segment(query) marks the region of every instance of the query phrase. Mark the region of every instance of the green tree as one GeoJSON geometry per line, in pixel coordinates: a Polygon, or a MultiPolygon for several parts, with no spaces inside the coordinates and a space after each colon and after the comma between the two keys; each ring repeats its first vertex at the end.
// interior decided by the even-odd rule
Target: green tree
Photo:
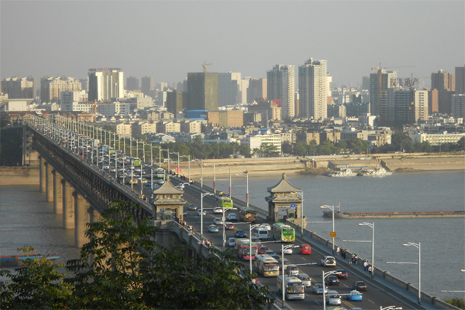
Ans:
{"type": "Polygon", "coordinates": [[[276,146],[270,143],[262,143],[259,149],[256,150],[256,153],[262,157],[275,157],[279,155],[279,152],[276,146]]]}
{"type": "Polygon", "coordinates": [[[286,154],[292,154],[293,152],[292,144],[288,141],[284,141],[282,144],[281,148],[283,153],[286,154]]]}
{"type": "Polygon", "coordinates": [[[299,142],[295,144],[294,149],[294,155],[299,156],[304,156],[307,152],[306,143],[300,142],[299,142]]]}
{"type": "Polygon", "coordinates": [[[454,306],[465,310],[465,300],[460,298],[456,298],[452,299],[445,299],[445,303],[446,302],[454,306]]]}

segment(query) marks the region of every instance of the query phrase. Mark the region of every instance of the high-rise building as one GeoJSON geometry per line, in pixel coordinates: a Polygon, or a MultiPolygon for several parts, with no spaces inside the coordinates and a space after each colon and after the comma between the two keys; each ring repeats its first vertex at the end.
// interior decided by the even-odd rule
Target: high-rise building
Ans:
{"type": "Polygon", "coordinates": [[[391,83],[392,80],[397,80],[397,72],[393,71],[387,71],[383,69],[379,69],[377,73],[370,74],[370,94],[371,114],[379,117],[378,121],[380,126],[384,126],[386,121],[387,105],[386,92],[388,88],[392,88],[396,86],[391,83]]]}
{"type": "Polygon", "coordinates": [[[249,81],[249,86],[247,90],[247,103],[251,103],[255,101],[262,101],[267,99],[267,79],[265,78],[258,79],[250,78],[249,81]]]}
{"type": "Polygon", "coordinates": [[[436,73],[432,73],[431,76],[431,89],[436,89],[439,91],[445,90],[450,91],[454,91],[455,89],[454,75],[443,71],[444,70],[440,70],[436,73]]]}
{"type": "Polygon", "coordinates": [[[88,78],[84,78],[86,79],[79,79],[79,80],[81,83],[81,90],[83,90],[87,92],[88,90],[88,78]]]}
{"type": "Polygon", "coordinates": [[[432,89],[428,91],[428,103],[429,103],[428,107],[429,115],[431,115],[434,113],[435,113],[439,112],[438,105],[438,90],[436,89],[432,89]]]}
{"type": "Polygon", "coordinates": [[[31,98],[35,98],[37,95],[37,81],[34,77],[30,76],[21,78],[17,77],[12,77],[3,79],[1,83],[1,90],[4,94],[8,94],[8,99],[31,98]]]}
{"type": "Polygon", "coordinates": [[[63,77],[55,77],[57,78],[49,77],[45,77],[41,79],[41,83],[40,98],[43,103],[54,102],[60,103],[61,93],[67,90],[70,91],[81,91],[81,83],[79,80],[69,77],[61,76],[63,77]]]}
{"type": "Polygon", "coordinates": [[[184,96],[183,92],[176,90],[172,90],[167,92],[167,98],[166,103],[167,111],[174,114],[176,117],[178,113],[183,112],[184,106],[183,107],[184,100],[184,96]]]}
{"type": "Polygon", "coordinates": [[[149,76],[144,76],[146,77],[142,77],[141,82],[141,90],[144,95],[149,96],[153,98],[155,98],[155,94],[154,92],[155,90],[153,78],[149,76]]]}
{"type": "Polygon", "coordinates": [[[239,89],[240,89],[241,73],[237,72],[228,72],[226,73],[218,73],[218,106],[235,105],[241,101],[239,89]]]}
{"type": "Polygon", "coordinates": [[[89,81],[88,97],[89,101],[109,102],[115,99],[124,98],[124,75],[120,68],[105,68],[103,69],[89,69],[88,75],[89,81]]]}
{"type": "Polygon", "coordinates": [[[413,105],[414,113],[414,123],[417,123],[419,121],[423,121],[428,119],[428,91],[426,90],[421,90],[413,89],[412,92],[413,105]]]}
{"type": "Polygon", "coordinates": [[[188,97],[187,110],[218,110],[218,73],[208,72],[199,72],[197,73],[188,73],[187,83],[188,89],[188,97]]]}
{"type": "Polygon", "coordinates": [[[455,70],[455,94],[465,94],[465,66],[461,67],[456,67],[455,70]]]}
{"type": "Polygon", "coordinates": [[[139,78],[132,76],[131,76],[127,78],[126,83],[126,90],[131,90],[129,91],[138,90],[140,89],[139,84],[139,78]]]}
{"type": "Polygon", "coordinates": [[[362,78],[362,87],[360,88],[367,90],[371,89],[370,88],[370,77],[366,76],[365,76],[363,77],[362,78]]]}
{"type": "Polygon", "coordinates": [[[465,118],[465,94],[453,94],[451,98],[451,115],[456,118],[465,118]]]}
{"type": "Polygon", "coordinates": [[[299,90],[300,112],[300,118],[326,119],[327,115],[328,93],[327,68],[327,64],[326,60],[318,60],[310,58],[306,61],[304,65],[299,66],[299,90]]]}
{"type": "Polygon", "coordinates": [[[282,100],[282,115],[283,119],[292,119],[295,115],[295,103],[294,99],[295,83],[295,78],[294,74],[295,68],[293,65],[284,65],[280,64],[275,66],[272,70],[267,71],[267,89],[268,99],[271,100],[278,99],[282,100]]]}

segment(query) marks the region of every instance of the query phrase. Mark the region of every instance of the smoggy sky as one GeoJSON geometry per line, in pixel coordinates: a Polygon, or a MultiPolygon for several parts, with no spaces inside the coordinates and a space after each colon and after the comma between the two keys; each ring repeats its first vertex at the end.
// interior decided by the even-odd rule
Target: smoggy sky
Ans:
{"type": "Polygon", "coordinates": [[[64,75],[79,78],[87,77],[88,68],[121,67],[126,77],[151,75],[155,82],[175,82],[184,80],[189,72],[200,72],[204,61],[213,64],[206,69],[211,72],[241,72],[242,77],[263,78],[275,64],[295,65],[296,69],[310,58],[327,60],[329,73],[333,76],[333,87],[342,84],[360,85],[363,76],[369,76],[372,67],[395,67],[399,77],[426,77],[425,84],[429,86],[431,73],[442,69],[453,74],[456,66],[463,66],[465,62],[464,49],[464,1],[242,1],[10,1],[0,0],[1,14],[1,78],[32,75],[36,77],[64,75]]]}

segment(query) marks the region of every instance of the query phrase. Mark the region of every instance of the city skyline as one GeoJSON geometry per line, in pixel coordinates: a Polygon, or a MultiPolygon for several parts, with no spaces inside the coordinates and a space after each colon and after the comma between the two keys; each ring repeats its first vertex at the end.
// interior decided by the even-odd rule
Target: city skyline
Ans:
{"type": "Polygon", "coordinates": [[[328,60],[328,73],[333,77],[333,87],[343,84],[360,85],[363,77],[373,72],[370,68],[381,66],[398,72],[398,78],[427,77],[441,69],[454,74],[454,67],[464,65],[464,32],[463,21],[464,3],[459,1],[424,2],[390,1],[358,2],[315,1],[203,2],[123,1],[110,3],[105,1],[89,2],[1,1],[1,36],[1,79],[16,76],[70,76],[76,78],[86,77],[88,68],[121,67],[126,76],[152,76],[155,81],[179,82],[187,78],[187,72],[201,72],[204,61],[211,63],[206,72],[241,72],[242,77],[265,78],[269,68],[277,64],[298,66],[310,58],[328,60]]]}

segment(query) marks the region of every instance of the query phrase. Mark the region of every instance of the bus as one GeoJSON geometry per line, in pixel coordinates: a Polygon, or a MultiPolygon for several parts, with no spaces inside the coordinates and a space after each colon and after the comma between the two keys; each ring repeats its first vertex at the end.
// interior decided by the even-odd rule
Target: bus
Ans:
{"type": "Polygon", "coordinates": [[[278,276],[279,274],[279,264],[277,260],[272,257],[268,255],[256,255],[254,263],[254,267],[257,271],[257,272],[265,277],[269,277],[278,276]]]}
{"type": "Polygon", "coordinates": [[[238,258],[242,259],[243,260],[250,260],[250,249],[249,251],[250,245],[252,248],[252,259],[255,259],[255,256],[258,252],[258,245],[255,243],[251,243],[249,239],[242,238],[240,239],[236,239],[235,244],[235,250],[237,253],[238,258]]]}
{"type": "Polygon", "coordinates": [[[141,162],[140,158],[137,158],[137,157],[133,159],[133,165],[136,166],[141,166],[141,162]]]}
{"type": "Polygon", "coordinates": [[[272,234],[274,239],[283,242],[294,242],[295,240],[295,229],[292,227],[283,223],[274,223],[272,227],[272,234]]]}
{"type": "Polygon", "coordinates": [[[241,208],[239,211],[239,218],[241,222],[254,222],[256,221],[258,216],[257,211],[254,210],[250,208],[241,208]]]}
{"type": "MultiPolygon", "coordinates": [[[[299,278],[295,277],[291,277],[285,276],[284,278],[285,294],[285,298],[289,300],[293,300],[298,299],[302,300],[305,299],[305,286],[299,278]]],[[[282,292],[283,280],[283,275],[279,275],[277,278],[277,286],[279,291],[282,292]]]]}
{"type": "Polygon", "coordinates": [[[164,179],[165,177],[165,170],[162,168],[157,168],[156,171],[156,178],[159,179],[164,179]]]}
{"type": "Polygon", "coordinates": [[[232,209],[233,207],[233,200],[231,198],[227,197],[220,197],[219,200],[219,207],[222,207],[224,209],[232,209]]]}

